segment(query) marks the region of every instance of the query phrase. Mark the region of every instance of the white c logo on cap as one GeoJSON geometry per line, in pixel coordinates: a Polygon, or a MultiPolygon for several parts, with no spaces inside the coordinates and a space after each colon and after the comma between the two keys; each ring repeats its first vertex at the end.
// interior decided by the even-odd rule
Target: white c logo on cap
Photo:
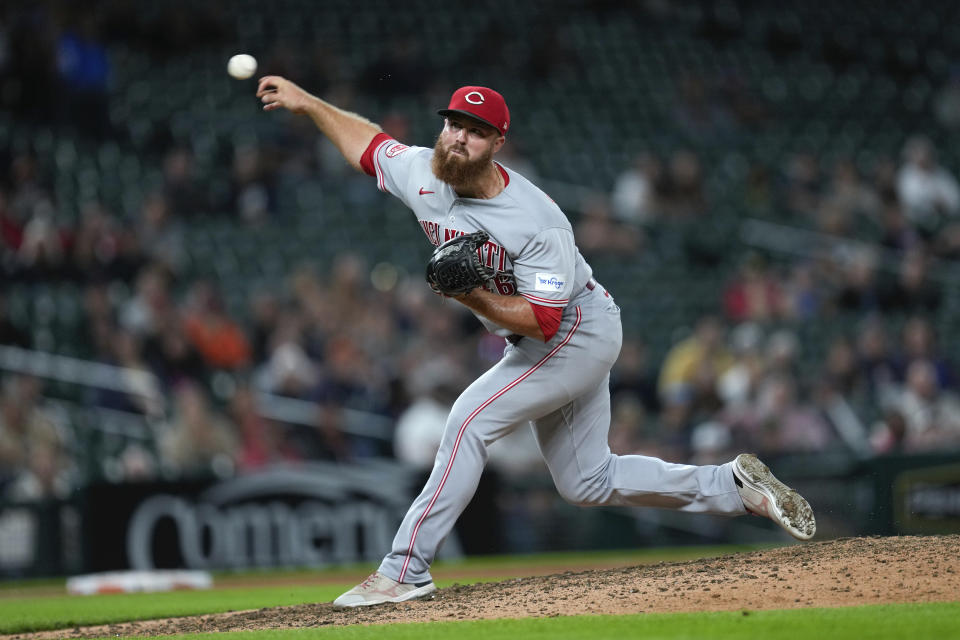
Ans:
{"type": "Polygon", "coordinates": [[[476,105],[483,104],[485,100],[484,96],[480,92],[476,91],[472,91],[467,93],[464,98],[468,103],[476,105]],[[474,95],[477,98],[473,98],[474,95]]]}

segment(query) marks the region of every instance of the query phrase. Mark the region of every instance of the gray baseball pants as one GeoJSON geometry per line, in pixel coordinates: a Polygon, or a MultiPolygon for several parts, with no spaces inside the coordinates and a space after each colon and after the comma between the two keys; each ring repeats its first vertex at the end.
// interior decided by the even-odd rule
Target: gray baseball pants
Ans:
{"type": "Polygon", "coordinates": [[[611,454],[608,443],[610,419],[609,372],[620,351],[622,336],[619,307],[599,284],[593,290],[585,289],[568,304],[558,333],[547,343],[525,338],[515,345],[508,344],[502,359],[467,388],[453,405],[430,477],[404,517],[390,550],[378,568],[381,573],[400,582],[418,583],[432,579],[429,570],[437,550],[473,496],[487,459],[487,446],[520,426],[530,422],[553,480],[562,497],[573,504],[587,506],[645,506],[724,515],[741,515],[746,513],[733,479],[731,464],[698,466],[669,463],[656,458],[636,455],[618,456],[611,454]]]}

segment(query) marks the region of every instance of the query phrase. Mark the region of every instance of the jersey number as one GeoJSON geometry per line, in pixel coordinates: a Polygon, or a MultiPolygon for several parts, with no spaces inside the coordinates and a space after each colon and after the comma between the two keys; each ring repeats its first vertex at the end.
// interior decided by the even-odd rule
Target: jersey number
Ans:
{"type": "Polygon", "coordinates": [[[516,286],[512,275],[506,274],[498,274],[493,280],[493,284],[499,294],[506,296],[513,296],[516,292],[516,286]]]}

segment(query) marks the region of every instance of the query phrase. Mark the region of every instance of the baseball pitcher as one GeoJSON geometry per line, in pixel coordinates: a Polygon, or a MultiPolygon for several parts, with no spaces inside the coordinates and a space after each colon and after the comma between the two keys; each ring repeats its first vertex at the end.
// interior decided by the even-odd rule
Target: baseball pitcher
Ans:
{"type": "Polygon", "coordinates": [[[269,76],[260,79],[257,94],[267,112],[283,108],[310,117],[353,167],[375,178],[379,189],[400,199],[412,212],[434,250],[425,273],[430,288],[470,308],[488,330],[507,339],[502,359],[462,392],[452,408],[429,480],[406,514],[389,551],[376,572],[334,601],[334,605],[352,607],[422,598],[436,591],[429,569],[439,547],[476,490],[490,444],[518,427],[530,424],[557,489],[570,503],[586,506],[615,505],[656,507],[735,516],[750,512],[769,517],[798,539],[809,540],[815,533],[815,516],[806,500],[778,480],[756,457],[746,453],[723,465],[697,466],[669,463],[652,457],[612,455],[607,442],[610,419],[609,373],[622,345],[620,310],[577,249],[570,223],[556,203],[520,174],[495,162],[510,127],[510,114],[504,98],[495,90],[474,85],[456,89],[447,107],[438,112],[444,123],[433,149],[408,146],[389,137],[368,120],[324,102],[283,77],[269,76]]]}

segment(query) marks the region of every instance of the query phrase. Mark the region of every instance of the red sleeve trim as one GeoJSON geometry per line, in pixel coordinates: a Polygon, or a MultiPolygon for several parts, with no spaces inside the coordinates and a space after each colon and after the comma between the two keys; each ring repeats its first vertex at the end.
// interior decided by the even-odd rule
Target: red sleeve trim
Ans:
{"type": "Polygon", "coordinates": [[[371,141],[367,148],[362,155],[360,159],[360,165],[364,172],[371,176],[376,176],[376,171],[374,165],[374,155],[379,144],[392,138],[385,133],[378,133],[371,141]]]}
{"type": "Polygon", "coordinates": [[[563,309],[560,307],[548,307],[530,303],[538,323],[546,341],[549,341],[558,331],[561,321],[563,309]]]}

